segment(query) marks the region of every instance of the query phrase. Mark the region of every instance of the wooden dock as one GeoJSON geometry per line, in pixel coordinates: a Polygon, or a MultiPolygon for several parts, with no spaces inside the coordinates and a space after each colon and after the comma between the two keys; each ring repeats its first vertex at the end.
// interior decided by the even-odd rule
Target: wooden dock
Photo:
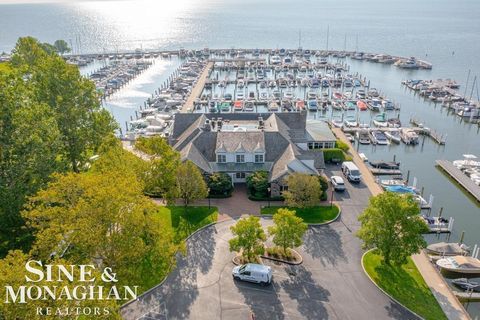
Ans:
{"type": "Polygon", "coordinates": [[[480,186],[478,186],[468,177],[460,170],[455,167],[450,161],[444,160],[436,160],[436,164],[445,172],[467,191],[480,203],[480,186]]]}
{"type": "Polygon", "coordinates": [[[395,169],[389,169],[373,168],[369,168],[369,169],[373,175],[389,175],[398,176],[402,176],[402,174],[401,170],[395,169]]]}
{"type": "Polygon", "coordinates": [[[189,113],[193,112],[195,100],[199,98],[201,95],[205,85],[205,83],[209,76],[214,64],[214,62],[209,62],[205,67],[200,75],[191,91],[189,96],[185,102],[181,110],[181,113],[189,113]]]}
{"type": "Polygon", "coordinates": [[[459,299],[463,301],[480,301],[480,293],[478,292],[471,292],[473,293],[467,292],[469,293],[465,292],[453,291],[454,295],[459,299]]]}

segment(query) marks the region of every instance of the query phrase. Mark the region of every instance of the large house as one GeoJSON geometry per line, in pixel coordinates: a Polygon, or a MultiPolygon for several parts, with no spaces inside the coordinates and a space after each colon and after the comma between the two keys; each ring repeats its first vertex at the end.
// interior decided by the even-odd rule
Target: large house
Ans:
{"type": "Polygon", "coordinates": [[[324,168],[323,152],[315,149],[335,147],[335,138],[325,122],[317,121],[307,121],[305,112],[292,112],[288,113],[236,113],[214,114],[192,113],[187,114],[179,113],[175,115],[173,129],[169,138],[169,142],[181,155],[183,161],[188,159],[194,163],[206,174],[217,172],[225,172],[231,176],[234,183],[245,182],[246,177],[253,172],[260,170],[268,171],[272,196],[280,195],[287,187],[285,179],[290,173],[299,172],[318,176],[324,168]]]}

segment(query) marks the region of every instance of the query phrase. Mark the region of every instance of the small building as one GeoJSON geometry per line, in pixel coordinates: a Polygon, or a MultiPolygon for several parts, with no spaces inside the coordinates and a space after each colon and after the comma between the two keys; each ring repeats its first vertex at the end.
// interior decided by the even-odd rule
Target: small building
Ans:
{"type": "Polygon", "coordinates": [[[307,121],[305,112],[292,112],[288,113],[236,113],[214,114],[192,113],[188,114],[176,113],[172,131],[168,141],[181,155],[182,161],[189,160],[196,164],[206,175],[216,172],[224,172],[230,175],[234,183],[244,183],[249,174],[260,170],[269,172],[269,180],[271,187],[271,196],[278,196],[288,188],[285,181],[289,174],[297,172],[313,175],[319,175],[324,168],[323,152],[313,149],[329,148],[334,146],[335,139],[327,124],[307,121]]]}

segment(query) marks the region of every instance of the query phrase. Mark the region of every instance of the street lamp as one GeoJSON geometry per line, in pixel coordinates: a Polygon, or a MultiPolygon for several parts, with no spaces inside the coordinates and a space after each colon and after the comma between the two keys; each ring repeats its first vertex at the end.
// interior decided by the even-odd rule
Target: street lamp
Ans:
{"type": "Polygon", "coordinates": [[[271,192],[271,188],[269,187],[267,188],[268,194],[268,207],[270,207],[270,202],[271,192]]]}
{"type": "Polygon", "coordinates": [[[207,188],[208,205],[209,209],[211,209],[211,205],[210,192],[210,188],[207,188]]]}
{"type": "Polygon", "coordinates": [[[334,188],[332,184],[331,191],[330,206],[331,207],[333,206],[334,190],[334,188]]]}

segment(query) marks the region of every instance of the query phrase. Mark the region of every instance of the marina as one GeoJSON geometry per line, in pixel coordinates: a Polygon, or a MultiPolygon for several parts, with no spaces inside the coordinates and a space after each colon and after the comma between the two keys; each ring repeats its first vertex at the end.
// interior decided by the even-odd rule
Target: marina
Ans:
{"type": "MultiPolygon", "coordinates": [[[[121,129],[117,132],[127,146],[138,137],[158,135],[167,138],[172,134],[172,126],[178,114],[199,114],[209,119],[246,117],[255,112],[281,117],[283,113],[307,112],[307,120],[329,123],[336,135],[349,141],[353,160],[363,162],[365,183],[374,195],[388,186],[412,187],[428,205],[430,193],[436,199],[422,214],[433,219],[433,226],[442,215],[454,224],[443,233],[433,232],[424,236],[428,244],[444,241],[463,243],[465,232],[467,244],[480,243],[478,228],[480,201],[457,181],[469,179],[474,172],[459,170],[458,180],[437,164],[437,160],[453,163],[464,154],[480,154],[480,127],[478,85],[479,67],[477,61],[480,39],[477,22],[480,3],[475,1],[440,1],[433,6],[430,2],[409,0],[388,2],[348,0],[344,3],[324,2],[261,1],[251,5],[242,1],[209,1],[190,3],[149,3],[149,10],[135,1],[71,1],[66,3],[31,4],[15,3],[3,5],[1,12],[0,62],[9,61],[9,53],[19,37],[30,33],[45,44],[64,38],[73,50],[64,57],[87,76],[116,60],[130,63],[143,60],[153,62],[136,76],[106,85],[107,80],[99,85],[99,92],[107,92],[102,102],[104,108],[112,113],[121,129]],[[389,160],[396,157],[401,164],[396,175],[373,175],[370,170],[387,170],[391,168],[374,167],[367,161],[389,160]],[[324,59],[332,68],[343,67],[339,74],[355,86],[334,87],[337,71],[314,66],[324,59]],[[332,74],[335,79],[328,79],[329,87],[322,87],[322,80],[332,74]],[[311,88],[314,77],[320,82],[320,88],[311,88]],[[367,95],[372,88],[379,94],[380,98],[367,95]],[[243,79],[239,79],[239,69],[243,69],[243,79]],[[249,81],[249,68],[255,72],[249,81]]],[[[451,319],[477,319],[480,315],[480,303],[474,291],[469,304],[463,291],[453,283],[460,275],[440,274],[433,263],[417,264],[428,259],[423,252],[413,259],[438,300],[447,304],[459,297],[469,316],[460,309],[446,316],[451,319]]],[[[389,317],[403,318],[394,310],[389,310],[389,317]]],[[[469,276],[467,281],[480,283],[480,277],[469,276]]],[[[344,217],[345,224],[350,227],[351,220],[344,217]]],[[[311,314],[312,318],[322,318],[317,314],[311,314]]],[[[334,293],[328,303],[333,303],[334,293]]]]}

